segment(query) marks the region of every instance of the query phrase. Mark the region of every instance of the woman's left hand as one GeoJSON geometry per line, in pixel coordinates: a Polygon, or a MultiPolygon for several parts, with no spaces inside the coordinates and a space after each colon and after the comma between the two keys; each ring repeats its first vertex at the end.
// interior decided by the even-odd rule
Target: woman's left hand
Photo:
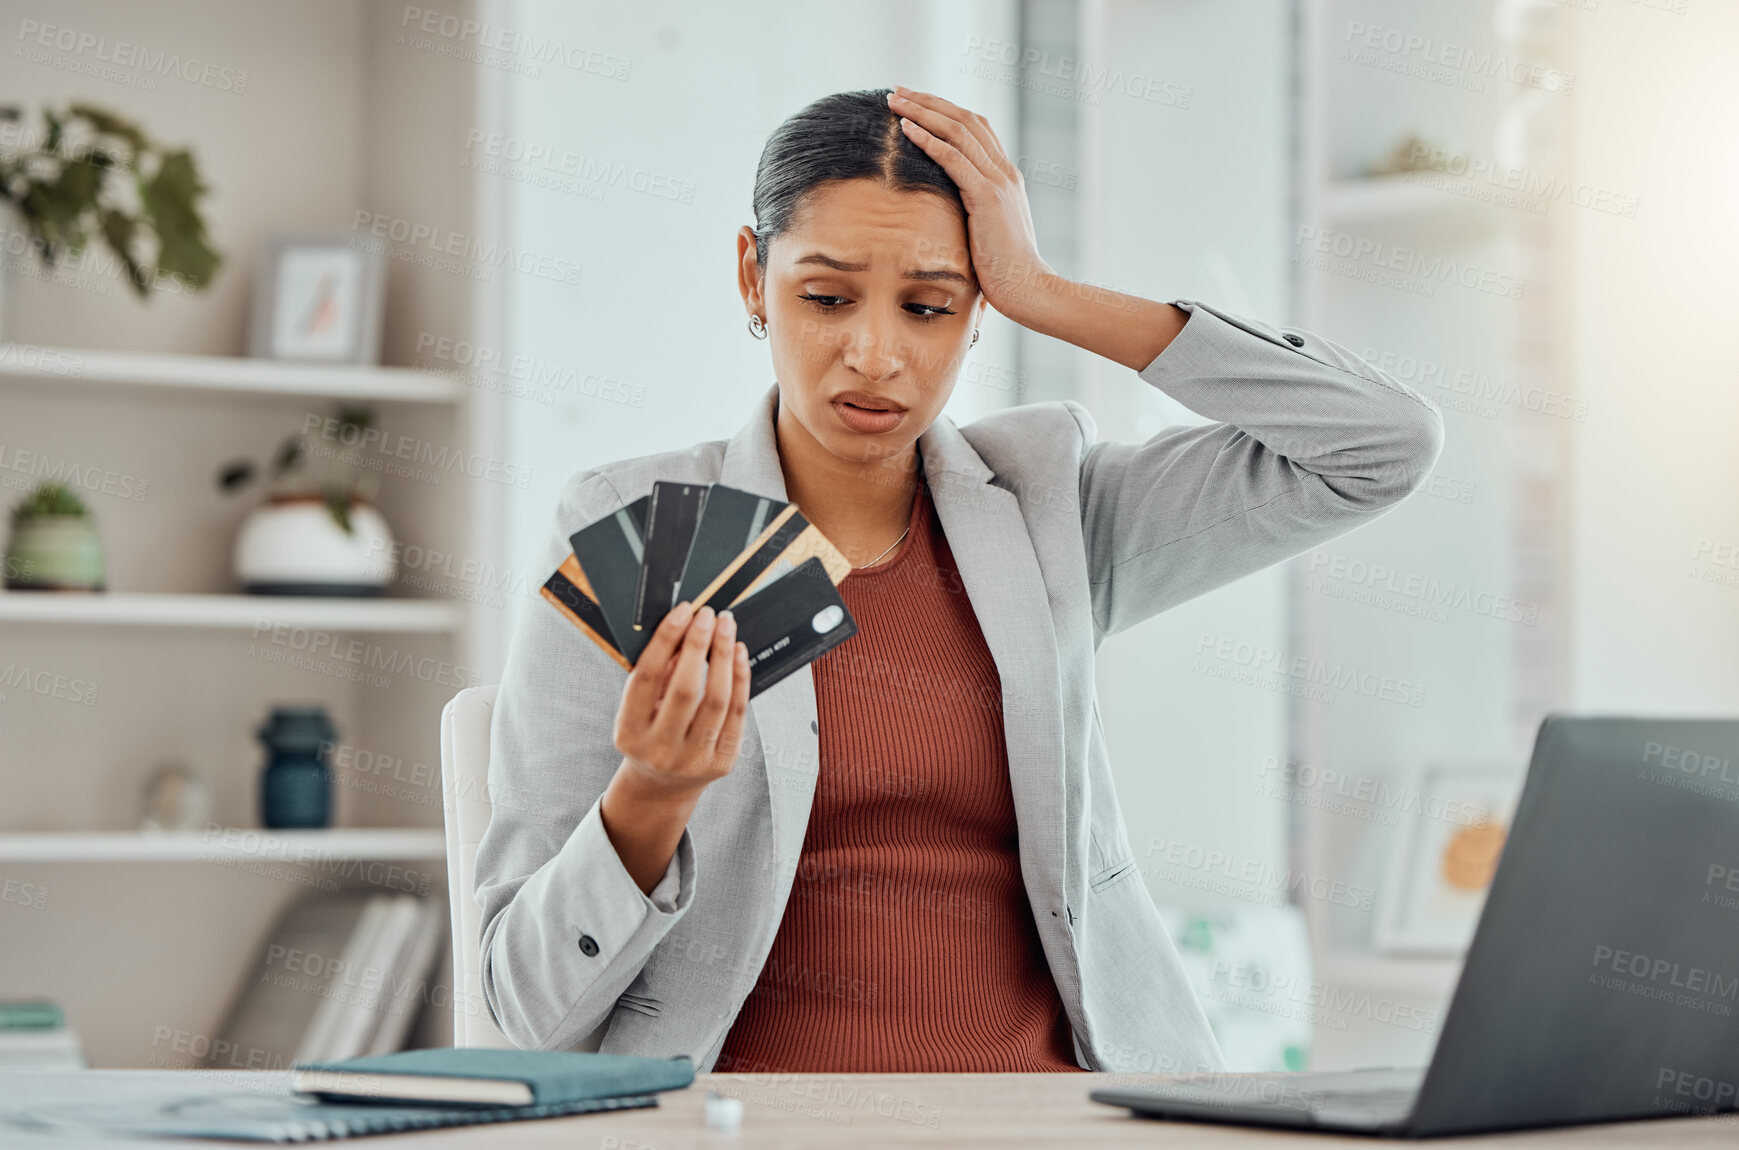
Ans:
{"type": "Polygon", "coordinates": [[[1023,177],[984,118],[935,95],[897,86],[888,99],[890,109],[902,118],[902,128],[910,139],[941,165],[958,187],[966,210],[970,260],[987,304],[1019,324],[1026,305],[1034,304],[1054,271],[1039,255],[1023,177]]]}

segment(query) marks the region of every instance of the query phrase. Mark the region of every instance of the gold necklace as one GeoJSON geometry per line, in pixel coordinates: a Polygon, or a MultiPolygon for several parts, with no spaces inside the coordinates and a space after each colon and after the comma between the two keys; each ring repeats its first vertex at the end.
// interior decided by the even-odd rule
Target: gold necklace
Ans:
{"type": "MultiPolygon", "coordinates": [[[[851,570],[861,570],[873,565],[878,562],[899,546],[909,533],[912,521],[909,517],[907,528],[896,541],[884,552],[868,563],[852,567],[851,570]]],[[[925,476],[921,454],[917,461],[916,477],[919,482],[923,482],[925,476]]]]}
{"type": "Polygon", "coordinates": [[[897,540],[885,551],[880,555],[868,563],[862,565],[854,566],[852,570],[861,570],[878,562],[898,546],[904,539],[909,532],[911,525],[909,521],[907,528],[897,540]]]}

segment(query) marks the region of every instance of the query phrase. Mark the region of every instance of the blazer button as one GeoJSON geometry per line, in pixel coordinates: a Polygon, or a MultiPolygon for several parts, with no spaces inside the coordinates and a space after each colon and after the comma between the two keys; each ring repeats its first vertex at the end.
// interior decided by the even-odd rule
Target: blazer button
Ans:
{"type": "Polygon", "coordinates": [[[818,720],[811,720],[811,727],[812,733],[818,734],[818,720]]]}
{"type": "Polygon", "coordinates": [[[1296,347],[1304,345],[1305,340],[1301,337],[1292,333],[1285,333],[1283,338],[1290,344],[1296,347]]]}
{"type": "Polygon", "coordinates": [[[582,953],[588,957],[596,956],[599,951],[599,947],[596,941],[589,935],[581,935],[578,941],[578,946],[582,953]]]}

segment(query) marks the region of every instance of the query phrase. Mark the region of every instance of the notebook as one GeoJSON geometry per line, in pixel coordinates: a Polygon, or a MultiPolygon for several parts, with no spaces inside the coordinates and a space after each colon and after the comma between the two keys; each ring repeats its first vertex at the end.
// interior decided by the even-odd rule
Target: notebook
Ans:
{"type": "MultiPolygon", "coordinates": [[[[607,1060],[600,1067],[599,1088],[624,1092],[528,1106],[464,1106],[383,1104],[379,1102],[330,1102],[291,1093],[291,1075],[284,1072],[131,1071],[127,1070],[8,1071],[0,1097],[0,1144],[8,1132],[68,1135],[132,1135],[288,1143],[510,1121],[550,1118],[592,1112],[657,1107],[657,1091],[688,1086],[693,1080],[693,1063],[685,1056],[661,1059],[614,1055],[578,1055],[607,1060]]],[[[516,1052],[565,1059],[571,1052],[516,1052]]],[[[452,1051],[469,1057],[485,1050],[452,1051]]]]}
{"type": "Polygon", "coordinates": [[[559,1105],[581,1100],[660,1091],[687,1086],[693,1079],[693,1064],[686,1057],[666,1059],[614,1054],[486,1048],[436,1048],[294,1066],[293,1089],[331,1101],[432,1102],[444,1105],[508,1106],[559,1105]]]}

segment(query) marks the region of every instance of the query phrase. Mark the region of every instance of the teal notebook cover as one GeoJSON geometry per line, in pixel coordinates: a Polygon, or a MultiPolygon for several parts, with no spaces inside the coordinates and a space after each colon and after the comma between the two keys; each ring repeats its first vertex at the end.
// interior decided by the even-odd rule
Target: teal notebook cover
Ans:
{"type": "MultiPolygon", "coordinates": [[[[533,1105],[556,1105],[592,1099],[645,1094],[686,1087],[694,1081],[694,1063],[686,1056],[666,1058],[587,1052],[562,1052],[483,1048],[438,1048],[412,1050],[333,1062],[296,1064],[292,1069],[351,1073],[363,1075],[399,1075],[515,1081],[524,1083],[533,1091],[533,1105]]],[[[329,1095],[334,1101],[344,1096],[329,1095]]]]}

